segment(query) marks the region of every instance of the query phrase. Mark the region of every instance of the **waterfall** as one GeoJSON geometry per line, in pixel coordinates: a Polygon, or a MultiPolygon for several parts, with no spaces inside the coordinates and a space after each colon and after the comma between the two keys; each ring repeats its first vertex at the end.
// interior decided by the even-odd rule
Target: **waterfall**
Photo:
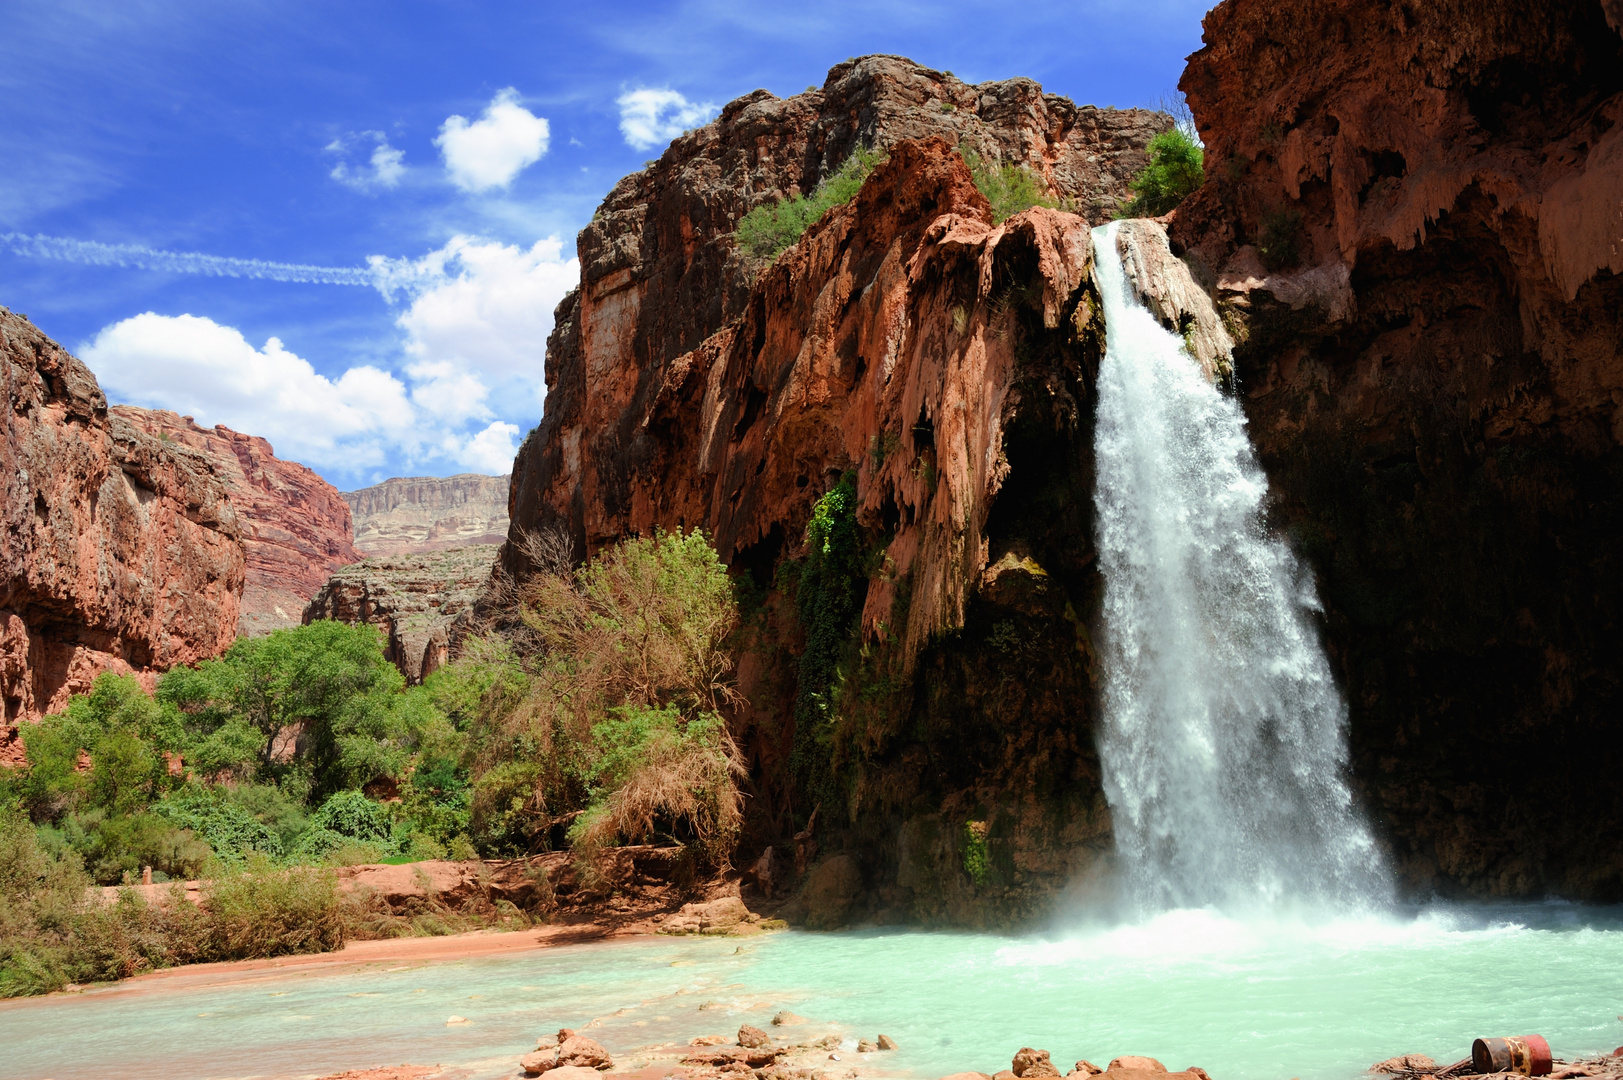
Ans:
{"type": "Polygon", "coordinates": [[[1298,905],[1315,909],[1362,909],[1390,896],[1387,871],[1345,783],[1347,713],[1324,654],[1314,617],[1320,609],[1312,583],[1283,539],[1270,535],[1263,517],[1268,484],[1250,445],[1241,406],[1210,383],[1175,335],[1163,328],[1130,290],[1118,255],[1116,224],[1094,229],[1095,271],[1107,327],[1107,348],[1098,375],[1095,445],[1097,537],[1104,588],[1100,650],[1103,678],[1100,754],[1127,894],[1149,910],[1210,905],[1240,911],[1298,905]]]}

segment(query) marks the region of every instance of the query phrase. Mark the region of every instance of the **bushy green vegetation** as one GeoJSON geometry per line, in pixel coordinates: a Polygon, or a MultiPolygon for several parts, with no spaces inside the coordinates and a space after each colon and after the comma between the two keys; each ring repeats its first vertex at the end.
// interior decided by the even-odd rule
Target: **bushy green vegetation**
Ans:
{"type": "Polygon", "coordinates": [[[1118,216],[1123,218],[1157,216],[1168,213],[1204,182],[1203,149],[1193,136],[1181,126],[1154,136],[1149,145],[1150,163],[1129,183],[1135,197],[1121,208],[1118,216]]]}
{"type": "Polygon", "coordinates": [[[1263,216],[1256,244],[1260,258],[1266,268],[1276,270],[1296,264],[1300,258],[1300,232],[1303,218],[1301,212],[1287,206],[1270,211],[1263,216]]]}
{"type": "Polygon", "coordinates": [[[732,699],[730,638],[739,621],[732,584],[705,536],[695,531],[628,539],[574,573],[542,574],[528,587],[522,601],[522,619],[542,647],[537,655],[521,658],[505,645],[485,641],[464,660],[473,754],[472,816],[477,839],[494,850],[544,850],[567,836],[586,866],[614,843],[662,839],[684,844],[700,866],[724,866],[740,826],[739,757],[720,715],[732,699]]]}
{"type": "Polygon", "coordinates": [[[165,673],[150,696],[135,678],[103,675],[62,713],[22,727],[28,765],[0,772],[0,995],[41,992],[74,981],[113,978],[168,964],[333,948],[347,936],[459,931],[473,925],[446,909],[395,920],[338,890],[332,867],[363,862],[535,853],[568,841],[589,873],[616,844],[655,841],[684,844],[692,869],[725,867],[741,825],[740,762],[722,713],[735,698],[730,647],[739,614],[731,582],[703,534],[678,532],[628,540],[573,572],[564,561],[532,581],[518,598],[517,632],[472,641],[462,657],[411,689],[387,660],[375,629],[323,622],[237,643],[221,658],[165,673]],[[175,893],[155,903],[129,890],[110,903],[89,886],[130,884],[148,866],[157,882],[203,878],[200,906],[175,893]]]}
{"type": "Polygon", "coordinates": [[[1056,207],[1057,203],[1049,197],[1046,187],[1025,165],[1004,164],[987,160],[967,146],[960,146],[959,151],[969,167],[977,187],[991,204],[995,223],[1001,223],[1009,217],[1035,206],[1056,207]]]}
{"type": "Polygon", "coordinates": [[[848,202],[855,197],[866,179],[884,158],[883,153],[858,146],[834,173],[824,179],[809,196],[802,195],[774,203],[755,206],[741,218],[736,230],[737,243],[740,249],[756,259],[770,260],[794,244],[812,223],[816,222],[831,208],[848,202]]]}

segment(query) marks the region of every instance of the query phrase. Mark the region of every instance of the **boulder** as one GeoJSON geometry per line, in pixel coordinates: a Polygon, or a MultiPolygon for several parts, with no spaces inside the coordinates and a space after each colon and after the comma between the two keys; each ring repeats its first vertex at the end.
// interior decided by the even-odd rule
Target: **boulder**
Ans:
{"type": "Polygon", "coordinates": [[[859,1040],[858,1053],[871,1053],[878,1049],[877,1045],[871,1040],[864,1039],[859,1040]]]}
{"type": "Polygon", "coordinates": [[[884,1033],[877,1036],[877,1046],[880,1051],[893,1051],[898,1049],[897,1043],[884,1033]]]}
{"type": "Polygon", "coordinates": [[[1120,1070],[1147,1071],[1164,1073],[1168,1072],[1165,1066],[1157,1060],[1149,1057],[1132,1055],[1124,1055],[1113,1059],[1109,1064],[1106,1071],[1114,1072],[1120,1070]]]}
{"type": "Polygon", "coordinates": [[[1104,1071],[1099,1067],[1084,1059],[1076,1062],[1071,1073],[1067,1075],[1084,1077],[1095,1075],[1104,1071]]]}
{"type": "Polygon", "coordinates": [[[738,1032],[737,1041],[739,1046],[747,1048],[757,1049],[766,1047],[770,1045],[770,1038],[764,1031],[749,1025],[742,1025],[738,1032]]]}
{"type": "Polygon", "coordinates": [[[812,929],[833,929],[846,924],[856,901],[862,893],[863,881],[859,866],[855,858],[848,854],[838,854],[820,862],[808,872],[800,896],[804,909],[804,923],[812,929]]]}
{"type": "Polygon", "coordinates": [[[677,913],[667,918],[659,927],[659,934],[689,934],[722,935],[734,932],[742,925],[758,922],[759,918],[749,911],[738,896],[725,896],[708,901],[685,904],[677,913]]]}
{"type": "Polygon", "coordinates": [[[567,1066],[575,1066],[599,1070],[607,1070],[613,1067],[612,1059],[606,1050],[594,1040],[578,1034],[571,1034],[562,1038],[557,1052],[557,1066],[561,1068],[567,1066]]]}
{"type": "Polygon", "coordinates": [[[1011,1068],[1014,1075],[1025,1080],[1029,1078],[1057,1077],[1061,1075],[1051,1061],[1048,1051],[1027,1047],[1018,1051],[1014,1056],[1011,1068]]]}
{"type": "Polygon", "coordinates": [[[772,1026],[779,1026],[801,1024],[806,1022],[804,1018],[790,1011],[784,1010],[774,1015],[771,1021],[772,1026]]]}

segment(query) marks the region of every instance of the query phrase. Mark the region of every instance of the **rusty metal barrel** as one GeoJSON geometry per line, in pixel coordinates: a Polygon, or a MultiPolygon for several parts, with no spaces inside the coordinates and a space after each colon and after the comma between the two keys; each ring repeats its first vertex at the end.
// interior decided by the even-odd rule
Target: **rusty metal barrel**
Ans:
{"type": "Polygon", "coordinates": [[[1472,1044],[1471,1057],[1473,1070],[1478,1074],[1508,1072],[1534,1077],[1548,1075],[1552,1069],[1552,1055],[1548,1044],[1543,1036],[1537,1034],[1513,1037],[1477,1039],[1472,1044]]]}

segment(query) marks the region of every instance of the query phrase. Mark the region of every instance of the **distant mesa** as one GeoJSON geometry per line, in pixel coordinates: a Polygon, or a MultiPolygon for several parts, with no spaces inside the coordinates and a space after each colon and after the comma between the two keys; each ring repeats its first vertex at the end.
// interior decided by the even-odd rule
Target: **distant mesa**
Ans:
{"type": "Polygon", "coordinates": [[[362,556],[399,555],[505,542],[508,530],[508,495],[510,476],[463,474],[444,478],[427,477],[393,478],[380,484],[343,494],[353,514],[355,548],[362,556]]]}

